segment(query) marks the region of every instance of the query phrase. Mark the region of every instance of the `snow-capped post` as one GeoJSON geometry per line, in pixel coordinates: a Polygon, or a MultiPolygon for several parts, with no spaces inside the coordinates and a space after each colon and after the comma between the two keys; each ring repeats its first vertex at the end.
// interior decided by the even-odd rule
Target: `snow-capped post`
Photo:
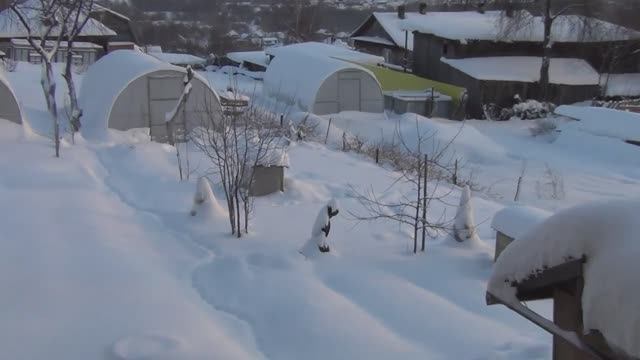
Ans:
{"type": "MultiPolygon", "coordinates": [[[[174,121],[180,110],[183,110],[183,117],[185,114],[186,106],[192,87],[191,81],[192,81],[194,74],[191,66],[187,66],[185,76],[183,80],[183,90],[174,108],[165,114],[165,123],[169,144],[175,146],[178,164],[180,180],[183,181],[183,172],[178,142],[176,142],[175,136],[174,121]]],[[[186,116],[183,120],[185,136],[187,131],[186,126],[187,119],[186,116]]],[[[187,169],[187,176],[189,171],[187,169]]]]}
{"type": "Polygon", "coordinates": [[[219,204],[212,190],[209,182],[205,176],[198,179],[196,187],[196,191],[194,195],[192,207],[190,214],[191,216],[195,216],[199,213],[203,213],[205,217],[209,216],[214,217],[222,217],[226,216],[224,209],[219,204]]]}
{"type": "Polygon", "coordinates": [[[330,248],[327,242],[331,226],[330,219],[339,213],[339,207],[336,200],[332,199],[325,205],[320,210],[312,229],[311,237],[316,241],[319,251],[323,253],[329,252],[330,248]]]}
{"type": "Polygon", "coordinates": [[[455,239],[459,242],[469,241],[474,242],[479,240],[477,233],[476,233],[474,217],[471,191],[468,185],[466,185],[461,194],[460,203],[458,207],[454,224],[454,233],[455,239]]]}

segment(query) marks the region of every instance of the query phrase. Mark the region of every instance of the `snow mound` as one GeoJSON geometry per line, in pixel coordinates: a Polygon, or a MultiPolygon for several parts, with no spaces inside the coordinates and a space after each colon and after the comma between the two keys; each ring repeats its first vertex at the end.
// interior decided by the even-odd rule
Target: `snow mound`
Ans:
{"type": "Polygon", "coordinates": [[[464,187],[464,188],[461,194],[459,206],[458,206],[454,224],[454,231],[456,240],[460,242],[466,242],[472,245],[476,245],[480,243],[480,239],[477,234],[471,191],[468,185],[464,187]]]}
{"type": "Polygon", "coordinates": [[[549,212],[529,206],[515,205],[516,206],[506,207],[495,214],[492,221],[491,226],[494,230],[501,232],[512,238],[517,238],[528,231],[531,228],[550,216],[549,212]]]}
{"type": "Polygon", "coordinates": [[[164,359],[175,358],[181,346],[181,340],[172,337],[159,335],[144,335],[129,337],[118,340],[113,346],[112,350],[115,357],[120,360],[134,360],[157,359],[164,359]]]}
{"type": "Polygon", "coordinates": [[[564,105],[555,109],[555,113],[558,115],[569,117],[580,121],[569,125],[583,131],[598,136],[602,136],[616,138],[623,140],[640,140],[640,114],[612,109],[599,107],[587,107],[564,105]]]}
{"type": "Polygon", "coordinates": [[[227,213],[224,209],[218,202],[212,190],[209,182],[204,176],[198,179],[196,192],[194,196],[192,209],[190,213],[193,217],[199,214],[205,219],[210,218],[223,218],[227,216],[227,213]]]}
{"type": "Polygon", "coordinates": [[[637,310],[640,302],[640,291],[637,285],[640,280],[640,264],[637,260],[640,255],[640,224],[637,220],[637,215],[640,211],[640,199],[632,200],[615,200],[590,203],[561,211],[533,228],[505,249],[497,261],[488,286],[489,292],[516,301],[514,287],[510,286],[511,281],[521,281],[538,270],[562,264],[569,258],[587,257],[584,267],[584,286],[582,298],[584,327],[585,333],[595,329],[599,330],[612,347],[619,348],[632,357],[640,357],[640,314],[637,310]]]}

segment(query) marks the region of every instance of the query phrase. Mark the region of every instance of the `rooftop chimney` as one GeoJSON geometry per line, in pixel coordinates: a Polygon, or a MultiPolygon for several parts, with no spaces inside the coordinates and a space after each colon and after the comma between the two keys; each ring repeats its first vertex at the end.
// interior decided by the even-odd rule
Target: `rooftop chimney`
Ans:
{"type": "Polygon", "coordinates": [[[397,10],[398,18],[403,19],[405,19],[406,15],[406,6],[404,5],[399,5],[397,8],[397,10]]]}
{"type": "Polygon", "coordinates": [[[425,2],[421,2],[419,5],[419,13],[423,15],[427,13],[427,4],[425,2]]]}
{"type": "Polygon", "coordinates": [[[513,5],[510,4],[509,3],[505,9],[505,13],[508,18],[513,18],[515,11],[515,9],[513,5]]]}
{"type": "Polygon", "coordinates": [[[484,2],[479,2],[477,5],[477,9],[478,13],[483,14],[485,13],[485,2],[483,1],[484,2]]]}

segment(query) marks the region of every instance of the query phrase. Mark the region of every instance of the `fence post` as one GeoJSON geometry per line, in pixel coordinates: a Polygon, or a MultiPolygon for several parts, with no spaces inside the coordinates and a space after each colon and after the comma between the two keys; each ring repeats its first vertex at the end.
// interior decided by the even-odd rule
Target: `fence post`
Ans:
{"type": "Polygon", "coordinates": [[[452,181],[453,185],[458,185],[458,159],[455,160],[454,171],[452,177],[452,181]]]}
{"type": "Polygon", "coordinates": [[[428,156],[426,153],[424,156],[424,171],[423,180],[422,211],[422,236],[421,251],[425,253],[426,235],[426,220],[427,192],[427,188],[428,166],[428,156]]]}
{"type": "Polygon", "coordinates": [[[332,121],[332,118],[330,118],[329,123],[328,125],[326,134],[324,144],[325,142],[325,146],[327,144],[329,133],[332,121]]]}

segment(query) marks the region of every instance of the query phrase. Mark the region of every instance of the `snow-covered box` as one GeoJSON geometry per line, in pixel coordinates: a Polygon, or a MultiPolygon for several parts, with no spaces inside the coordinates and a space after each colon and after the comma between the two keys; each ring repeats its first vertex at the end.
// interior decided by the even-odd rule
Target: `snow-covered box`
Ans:
{"type": "Polygon", "coordinates": [[[640,281],[640,223],[637,218],[640,211],[640,198],[629,200],[612,200],[589,203],[561,211],[530,229],[509,246],[498,259],[488,285],[487,304],[502,304],[554,335],[553,359],[640,359],[640,313],[637,308],[640,303],[640,293],[638,285],[640,281]],[[553,298],[553,323],[525,306],[522,302],[553,298]]]}
{"type": "Polygon", "coordinates": [[[496,243],[495,247],[494,262],[499,256],[509,244],[533,227],[551,215],[550,213],[536,208],[524,206],[510,206],[499,211],[494,215],[491,226],[496,232],[496,243]]]}

